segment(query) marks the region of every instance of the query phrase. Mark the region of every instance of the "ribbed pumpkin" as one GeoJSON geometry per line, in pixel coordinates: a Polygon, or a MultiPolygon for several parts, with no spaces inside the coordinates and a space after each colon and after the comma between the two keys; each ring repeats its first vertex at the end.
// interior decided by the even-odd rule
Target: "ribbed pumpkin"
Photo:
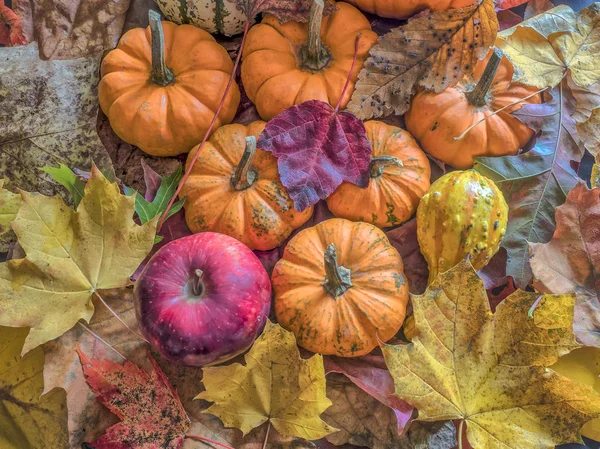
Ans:
{"type": "MultiPolygon", "coordinates": [[[[180,193],[180,197],[187,197],[184,205],[187,224],[193,232],[213,231],[228,235],[235,238],[255,250],[270,250],[280,245],[294,230],[302,225],[312,216],[313,210],[312,206],[301,212],[296,211],[286,189],[281,183],[278,172],[276,159],[269,153],[256,148],[256,138],[265,127],[265,122],[257,121],[247,126],[236,124],[227,125],[218,129],[205,144],[180,193]]],[[[198,150],[197,145],[188,155],[186,170],[198,150]]]]}
{"type": "Polygon", "coordinates": [[[323,0],[314,0],[309,23],[288,22],[283,24],[274,16],[266,15],[261,23],[255,26],[249,31],[244,49],[241,72],[243,85],[250,100],[255,104],[260,115],[265,120],[269,120],[289,107],[312,99],[316,99],[336,105],[341,95],[352,64],[357,34],[361,33],[357,56],[357,61],[352,71],[351,80],[341,103],[342,109],[347,104],[354,90],[354,84],[371,47],[377,41],[377,35],[372,31],[368,20],[358,9],[346,3],[336,3],[338,11],[322,19],[323,0]]]}
{"type": "Polygon", "coordinates": [[[400,19],[405,19],[413,15],[426,9],[433,11],[440,11],[444,10],[464,7],[474,3],[474,0],[348,0],[349,3],[353,4],[362,10],[382,17],[400,19]]]}
{"type": "Polygon", "coordinates": [[[230,36],[243,32],[246,20],[246,16],[241,10],[237,8],[235,0],[154,0],[167,19],[178,24],[191,24],[196,26],[211,33],[218,33],[230,36]]]}
{"type": "Polygon", "coordinates": [[[373,149],[370,166],[370,182],[366,189],[350,183],[342,183],[326,201],[329,209],[335,216],[357,221],[365,221],[381,227],[395,226],[409,219],[415,212],[421,198],[429,189],[431,172],[428,159],[411,135],[405,130],[377,121],[369,121],[364,124],[373,149]]]}
{"type": "Polygon", "coordinates": [[[317,353],[351,357],[367,354],[378,346],[380,340],[387,341],[397,333],[404,320],[408,298],[408,285],[404,276],[402,259],[379,228],[364,222],[356,223],[343,219],[333,218],[299,232],[285,247],[283,258],[276,264],[272,274],[272,283],[275,294],[274,304],[277,320],[285,328],[293,332],[299,345],[304,348],[317,353]]]}
{"type": "Polygon", "coordinates": [[[443,176],[433,183],[427,193],[421,200],[417,210],[417,236],[421,252],[428,263],[429,271],[429,282],[433,281],[439,273],[447,271],[469,255],[471,263],[476,270],[483,268],[498,250],[507,226],[508,207],[503,195],[494,182],[473,170],[451,172],[443,176]]]}
{"type": "MultiPolygon", "coordinates": [[[[99,85],[99,102],[113,129],[120,138],[155,156],[172,156],[187,152],[203,138],[225,91],[233,66],[227,51],[215,41],[209,33],[190,25],[176,25],[170,22],[161,22],[159,14],[154,11],[149,11],[150,27],[132,29],[123,35],[117,47],[104,58],[101,68],[102,78],[99,85]]],[[[239,104],[240,95],[238,87],[234,82],[227,96],[217,121],[217,126],[231,122],[239,104]]]]}
{"type": "Polygon", "coordinates": [[[462,169],[471,168],[474,163],[473,159],[478,156],[499,156],[516,154],[532,137],[534,131],[510,114],[526,104],[540,103],[541,98],[538,94],[492,116],[493,112],[537,92],[535,88],[512,82],[513,67],[506,58],[501,58],[492,51],[486,58],[477,64],[473,76],[467,77],[456,85],[438,93],[431,91],[421,91],[413,98],[410,110],[405,114],[406,127],[419,142],[424,150],[438,159],[454,167],[462,169]],[[453,140],[484,117],[488,118],[472,129],[460,140],[453,140]]]}

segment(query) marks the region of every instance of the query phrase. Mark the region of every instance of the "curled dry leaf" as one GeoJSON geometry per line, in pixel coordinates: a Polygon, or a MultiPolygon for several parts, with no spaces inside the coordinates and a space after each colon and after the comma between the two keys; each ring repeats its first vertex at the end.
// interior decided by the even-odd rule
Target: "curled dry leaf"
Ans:
{"type": "Polygon", "coordinates": [[[16,217],[16,216],[21,204],[21,195],[15,194],[4,188],[5,179],[0,179],[0,252],[7,252],[9,245],[15,236],[11,229],[10,224],[16,217]]]}
{"type": "Polygon", "coordinates": [[[493,0],[483,0],[482,2],[463,8],[431,13],[409,20],[408,24],[394,29],[384,36],[380,37],[377,44],[370,50],[370,56],[360,74],[348,109],[364,120],[370,118],[405,113],[409,108],[411,96],[419,86],[439,92],[461,80],[464,75],[472,72],[478,60],[486,55],[488,47],[494,43],[498,27],[498,23],[493,0]]]}
{"type": "Polygon", "coordinates": [[[182,445],[187,431],[190,427],[190,421],[175,391],[154,359],[148,354],[152,366],[151,375],[128,360],[123,365],[107,360],[91,359],[79,350],[78,353],[87,383],[97,395],[97,400],[119,417],[120,422],[108,428],[104,434],[92,444],[95,449],[112,449],[116,448],[141,449],[156,447],[164,449],[179,449],[182,445]]]}
{"type": "Polygon", "coordinates": [[[579,428],[586,422],[600,415],[600,394],[547,368],[565,354],[578,347],[572,332],[574,297],[569,295],[543,295],[531,319],[527,312],[540,294],[517,291],[504,300],[492,315],[484,286],[469,262],[465,260],[433,281],[424,295],[412,297],[416,329],[411,344],[397,346],[385,345],[382,349],[396,387],[396,394],[419,409],[419,420],[434,421],[453,419],[465,420],[468,440],[474,448],[488,448],[553,449],[555,445],[580,440],[579,428]]]}
{"type": "Polygon", "coordinates": [[[368,172],[372,147],[367,137],[364,123],[351,113],[336,111],[330,104],[317,100],[311,100],[300,104],[292,106],[268,122],[257,143],[258,147],[273,154],[277,159],[282,184],[287,188],[297,210],[302,211],[320,200],[328,197],[344,181],[363,187],[369,183],[368,172]]]}
{"type": "MultiPolygon", "coordinates": [[[[310,10],[313,0],[236,0],[238,6],[246,15],[252,19],[261,14],[271,14],[278,18],[282,23],[287,21],[308,22],[310,10]]],[[[325,0],[324,16],[334,13],[337,7],[325,0]]]]}
{"type": "Polygon", "coordinates": [[[549,243],[544,244],[538,243],[530,244],[532,258],[530,262],[536,280],[534,286],[540,291],[559,294],[576,293],[576,301],[574,328],[576,337],[582,344],[600,347],[600,243],[598,239],[600,232],[600,189],[588,190],[582,180],[568,195],[565,203],[556,209],[556,230],[549,243]]]}
{"type": "Polygon", "coordinates": [[[526,20],[532,19],[534,17],[540,15],[555,7],[551,0],[528,0],[526,8],[523,14],[523,19],[526,20]]]}
{"type": "Polygon", "coordinates": [[[285,330],[277,324],[267,321],[265,329],[245,356],[245,366],[237,363],[221,367],[211,367],[203,369],[203,382],[206,389],[196,397],[215,403],[205,411],[220,418],[226,426],[238,428],[245,434],[268,421],[283,436],[297,436],[310,440],[319,439],[337,430],[331,427],[321,420],[320,414],[331,405],[331,401],[326,397],[323,359],[320,354],[315,354],[309,359],[301,359],[293,334],[285,330]]]}
{"type": "Polygon", "coordinates": [[[44,384],[42,372],[44,364],[44,350],[37,348],[21,358],[21,350],[28,329],[0,327],[0,402],[0,446],[4,449],[34,449],[63,448],[67,447],[67,411],[64,391],[60,389],[53,389],[42,395],[44,384]]]}
{"type": "Polygon", "coordinates": [[[129,277],[152,248],[157,220],[138,227],[133,220],[134,199],[120,195],[118,186],[107,181],[96,167],[92,167],[91,177],[85,188],[85,194],[76,212],[69,207],[58,197],[47,197],[40,194],[21,192],[22,204],[12,226],[27,257],[0,264],[0,325],[27,327],[31,328],[23,348],[23,354],[39,345],[58,337],[74,326],[80,318],[89,321],[95,311],[90,299],[97,289],[122,287],[127,284],[129,277]]]}

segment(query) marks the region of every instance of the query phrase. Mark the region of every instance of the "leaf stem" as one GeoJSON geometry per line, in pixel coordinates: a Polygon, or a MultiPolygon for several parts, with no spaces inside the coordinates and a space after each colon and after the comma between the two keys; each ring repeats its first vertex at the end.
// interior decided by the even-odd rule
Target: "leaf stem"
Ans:
{"type": "Polygon", "coordinates": [[[540,302],[544,295],[542,294],[536,299],[530,308],[528,312],[528,318],[532,319],[535,310],[538,306],[540,302]]]}
{"type": "Polygon", "coordinates": [[[213,116],[213,118],[194,156],[190,162],[183,177],[182,177],[176,190],[161,218],[158,225],[157,232],[160,231],[167,217],[169,212],[191,172],[199,156],[204,145],[211,133],[217,120],[219,114],[223,106],[236,74],[240,62],[248,31],[250,27],[251,19],[248,19],[245,26],[241,43],[229,80],[218,107],[213,116]]]}
{"type": "Polygon", "coordinates": [[[461,420],[459,425],[458,434],[458,449],[463,449],[463,446],[462,442],[463,438],[463,432],[464,420],[461,420]]]}
{"type": "Polygon", "coordinates": [[[462,140],[468,132],[469,132],[474,128],[489,118],[499,113],[508,108],[524,101],[542,92],[548,88],[545,87],[525,97],[507,105],[489,115],[486,116],[468,128],[461,134],[458,136],[453,138],[454,141],[462,140]]]}
{"type": "Polygon", "coordinates": [[[355,39],[355,43],[353,59],[346,81],[344,86],[340,94],[340,96],[336,105],[335,110],[336,114],[338,112],[345,94],[350,82],[355,64],[356,63],[359,44],[360,36],[361,38],[361,33],[358,33],[355,39]]]}
{"type": "Polygon", "coordinates": [[[247,136],[245,139],[246,145],[241,159],[232,177],[232,184],[235,190],[243,190],[249,188],[254,182],[257,176],[256,172],[251,167],[251,163],[256,151],[256,136],[247,136]]]}
{"type": "Polygon", "coordinates": [[[139,333],[133,329],[126,323],[125,323],[119,315],[110,307],[100,295],[96,290],[95,292],[94,292],[99,299],[102,303],[108,310],[111,314],[113,314],[118,321],[131,332],[139,338],[145,342],[149,344],[150,342],[146,339],[139,333]]]}
{"type": "Polygon", "coordinates": [[[267,443],[268,442],[269,434],[271,426],[271,422],[269,419],[264,441],[262,447],[262,449],[266,449],[267,443]]]}
{"type": "Polygon", "coordinates": [[[186,434],[185,437],[194,440],[203,442],[207,444],[212,444],[217,445],[223,447],[227,449],[234,449],[232,447],[220,442],[203,437],[189,434],[186,434]]]}
{"type": "Polygon", "coordinates": [[[496,73],[502,59],[495,48],[486,66],[482,75],[473,90],[465,94],[470,104],[476,107],[482,107],[486,105],[486,96],[496,75],[496,73]]]}
{"type": "Polygon", "coordinates": [[[175,78],[174,73],[166,66],[165,57],[165,47],[164,32],[162,26],[160,14],[153,10],[149,10],[148,13],[151,35],[151,60],[152,66],[151,81],[162,86],[166,86],[174,82],[175,78]]]}
{"type": "Polygon", "coordinates": [[[311,71],[320,71],[328,65],[331,59],[331,55],[328,49],[323,45],[321,37],[321,29],[324,7],[324,0],[313,0],[310,11],[310,16],[308,26],[308,37],[306,46],[301,50],[303,66],[311,71]]]}
{"type": "Polygon", "coordinates": [[[119,356],[125,360],[127,360],[127,358],[122,354],[113,346],[93,331],[87,326],[80,321],[76,322],[87,331],[93,335],[96,339],[103,343],[114,352],[119,356]]]}

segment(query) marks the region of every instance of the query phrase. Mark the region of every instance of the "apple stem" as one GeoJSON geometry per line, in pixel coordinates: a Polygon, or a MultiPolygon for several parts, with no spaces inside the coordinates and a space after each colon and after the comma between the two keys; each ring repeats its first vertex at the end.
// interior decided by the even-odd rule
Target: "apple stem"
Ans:
{"type": "Polygon", "coordinates": [[[119,356],[125,360],[127,360],[127,358],[122,354],[113,346],[93,331],[87,326],[80,321],[76,322],[87,331],[93,335],[96,339],[105,344],[105,345],[119,356]]]}
{"type": "Polygon", "coordinates": [[[338,112],[346,92],[350,82],[355,64],[356,63],[359,44],[360,36],[361,38],[361,33],[357,33],[355,40],[355,44],[353,60],[350,69],[344,86],[340,94],[340,96],[336,105],[335,110],[336,114],[338,112]]]}
{"type": "Polygon", "coordinates": [[[203,442],[208,444],[208,443],[217,445],[223,447],[227,449],[234,449],[232,447],[220,442],[212,440],[208,438],[203,437],[189,434],[186,434],[185,437],[194,440],[203,442]]]}
{"type": "Polygon", "coordinates": [[[132,329],[128,324],[124,322],[120,316],[107,304],[97,291],[94,292],[99,299],[102,303],[108,310],[111,314],[113,314],[117,320],[131,332],[146,343],[150,344],[150,342],[139,333],[132,329]]]}
{"type": "Polygon", "coordinates": [[[269,419],[268,424],[265,437],[263,444],[262,449],[266,449],[267,444],[269,436],[269,432],[271,427],[271,422],[269,419]]]}
{"type": "Polygon", "coordinates": [[[196,269],[194,272],[194,280],[192,286],[192,292],[193,292],[195,296],[200,296],[203,294],[204,290],[204,285],[202,281],[203,273],[204,272],[200,269],[196,269]]]}

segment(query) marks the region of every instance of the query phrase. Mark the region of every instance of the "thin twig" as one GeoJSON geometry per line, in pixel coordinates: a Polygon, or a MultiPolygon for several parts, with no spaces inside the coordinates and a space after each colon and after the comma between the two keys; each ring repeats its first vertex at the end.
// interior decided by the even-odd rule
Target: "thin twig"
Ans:
{"type": "Polygon", "coordinates": [[[355,39],[355,44],[353,60],[350,69],[344,86],[342,90],[339,98],[335,108],[335,112],[338,112],[341,105],[342,101],[351,79],[353,70],[357,59],[358,48],[359,40],[361,36],[361,33],[358,33],[355,39]]]}
{"type": "Polygon", "coordinates": [[[133,329],[126,323],[121,318],[105,301],[99,294],[96,290],[95,292],[96,296],[97,296],[104,306],[108,309],[110,313],[114,315],[117,320],[131,332],[141,339],[147,343],[151,343],[139,333],[133,329]]]}
{"type": "Polygon", "coordinates": [[[263,444],[262,449],[266,449],[267,444],[269,436],[269,432],[271,427],[271,422],[269,419],[268,424],[265,437],[263,444]]]}
{"type": "Polygon", "coordinates": [[[543,88],[525,97],[507,105],[487,116],[486,116],[465,130],[462,134],[458,136],[453,138],[454,141],[458,141],[465,137],[465,135],[469,132],[474,128],[489,118],[499,113],[508,108],[526,100],[542,92],[548,88],[543,88]]]}
{"type": "Polygon", "coordinates": [[[188,167],[169,203],[162,216],[158,224],[157,233],[160,231],[167,217],[170,210],[177,198],[179,193],[183,187],[193,168],[195,163],[199,156],[203,147],[211,133],[216,122],[235,77],[241,58],[246,39],[250,25],[250,19],[248,19],[245,26],[241,43],[229,80],[224,92],[220,103],[204,136],[204,137],[191,161],[189,162],[188,167]]]}
{"type": "Polygon", "coordinates": [[[458,434],[458,449],[463,449],[462,438],[463,440],[463,430],[464,420],[461,420],[459,425],[458,434]]]}
{"type": "Polygon", "coordinates": [[[92,334],[95,338],[103,343],[114,352],[118,355],[125,360],[127,360],[127,358],[122,354],[113,346],[106,341],[101,337],[80,321],[76,322],[87,331],[92,334]]]}
{"type": "Polygon", "coordinates": [[[204,437],[194,435],[186,434],[185,437],[194,440],[203,442],[207,444],[212,444],[217,445],[223,447],[227,449],[235,449],[223,443],[218,442],[204,437]]]}

